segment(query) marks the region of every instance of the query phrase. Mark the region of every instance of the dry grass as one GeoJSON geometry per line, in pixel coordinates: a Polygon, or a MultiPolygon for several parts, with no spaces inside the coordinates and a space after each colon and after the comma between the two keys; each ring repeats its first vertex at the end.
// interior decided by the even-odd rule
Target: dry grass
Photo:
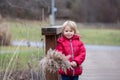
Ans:
{"type": "Polygon", "coordinates": [[[61,68],[62,69],[66,72],[67,69],[72,69],[72,68],[69,61],[68,62],[69,56],[66,57],[65,55],[60,52],[59,52],[55,50],[49,49],[46,56],[40,60],[39,65],[40,65],[40,69],[42,76],[41,74],[42,79],[45,79],[46,71],[47,70],[51,72],[52,73],[56,73],[58,70],[59,69],[61,68]]]}

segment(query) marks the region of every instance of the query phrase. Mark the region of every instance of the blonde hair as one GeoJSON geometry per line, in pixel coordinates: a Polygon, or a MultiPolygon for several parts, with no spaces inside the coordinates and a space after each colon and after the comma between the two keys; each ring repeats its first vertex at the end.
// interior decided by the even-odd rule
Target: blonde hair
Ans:
{"type": "Polygon", "coordinates": [[[62,34],[63,34],[65,27],[68,26],[73,30],[74,30],[75,34],[77,33],[77,26],[75,22],[70,20],[66,21],[65,21],[62,26],[62,34]]]}

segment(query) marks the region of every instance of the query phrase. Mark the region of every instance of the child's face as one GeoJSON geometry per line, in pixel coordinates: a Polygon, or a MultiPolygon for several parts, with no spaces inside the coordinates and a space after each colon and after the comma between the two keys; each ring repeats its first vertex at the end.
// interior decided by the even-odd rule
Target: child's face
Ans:
{"type": "Polygon", "coordinates": [[[72,38],[75,33],[73,29],[72,29],[68,26],[66,26],[63,33],[65,37],[69,39],[72,38]]]}

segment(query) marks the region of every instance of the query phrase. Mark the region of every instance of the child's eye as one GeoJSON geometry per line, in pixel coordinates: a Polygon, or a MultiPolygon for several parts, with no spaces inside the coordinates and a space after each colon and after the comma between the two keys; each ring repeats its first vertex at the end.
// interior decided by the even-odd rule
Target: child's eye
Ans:
{"type": "Polygon", "coordinates": [[[70,32],[73,32],[73,30],[70,30],[70,32]]]}
{"type": "Polygon", "coordinates": [[[68,30],[64,31],[67,32],[68,32],[68,30]]]}

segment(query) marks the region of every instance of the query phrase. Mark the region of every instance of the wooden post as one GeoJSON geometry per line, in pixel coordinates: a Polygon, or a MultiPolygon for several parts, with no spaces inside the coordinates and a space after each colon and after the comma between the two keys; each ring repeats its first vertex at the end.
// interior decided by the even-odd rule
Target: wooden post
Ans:
{"type": "MultiPolygon", "coordinates": [[[[45,50],[46,48],[46,54],[47,52],[50,48],[55,49],[57,43],[57,39],[61,36],[62,28],[61,26],[53,26],[51,27],[46,27],[42,28],[42,35],[45,35],[45,48],[46,46],[45,50]]],[[[60,80],[60,78],[56,72],[55,74],[48,72],[50,71],[47,71],[46,78],[46,80],[60,80]]]]}

